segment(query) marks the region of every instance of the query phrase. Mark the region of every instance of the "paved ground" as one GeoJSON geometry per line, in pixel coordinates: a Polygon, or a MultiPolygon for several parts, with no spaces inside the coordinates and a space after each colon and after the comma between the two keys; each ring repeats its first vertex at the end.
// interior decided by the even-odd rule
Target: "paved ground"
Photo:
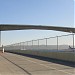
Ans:
{"type": "Polygon", "coordinates": [[[0,75],[75,75],[74,71],[75,69],[75,68],[68,66],[58,64],[54,63],[41,60],[33,58],[28,57],[15,54],[9,53],[0,53],[0,75]]]}

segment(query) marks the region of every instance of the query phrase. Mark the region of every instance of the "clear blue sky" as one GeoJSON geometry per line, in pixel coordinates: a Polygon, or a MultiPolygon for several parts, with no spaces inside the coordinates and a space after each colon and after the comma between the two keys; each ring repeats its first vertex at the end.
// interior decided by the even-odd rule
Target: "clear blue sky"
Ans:
{"type": "MultiPolygon", "coordinates": [[[[57,26],[61,26],[74,27],[74,0],[0,0],[0,24],[34,24],[38,25],[39,24],[44,25],[57,26]]],[[[27,30],[23,31],[25,30],[21,31],[21,30],[19,31],[12,31],[2,32],[2,42],[4,45],[17,42],[30,40],[35,39],[48,37],[53,36],[65,34],[62,32],[48,31],[42,30],[44,31],[40,30],[27,30]]]]}

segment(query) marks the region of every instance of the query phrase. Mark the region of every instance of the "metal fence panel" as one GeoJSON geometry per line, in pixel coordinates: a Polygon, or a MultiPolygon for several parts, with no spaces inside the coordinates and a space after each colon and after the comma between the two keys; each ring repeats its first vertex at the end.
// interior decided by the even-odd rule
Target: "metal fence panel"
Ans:
{"type": "Polygon", "coordinates": [[[73,35],[66,35],[62,36],[59,36],[58,39],[58,50],[62,50],[67,51],[73,50],[70,48],[73,48],[73,35]]]}

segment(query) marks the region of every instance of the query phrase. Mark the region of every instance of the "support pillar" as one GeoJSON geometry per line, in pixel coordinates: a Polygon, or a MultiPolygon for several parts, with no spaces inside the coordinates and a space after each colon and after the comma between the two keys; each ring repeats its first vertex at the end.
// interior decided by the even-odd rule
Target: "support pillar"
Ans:
{"type": "Polygon", "coordinates": [[[0,32],[0,48],[1,46],[1,30],[0,32]]]}

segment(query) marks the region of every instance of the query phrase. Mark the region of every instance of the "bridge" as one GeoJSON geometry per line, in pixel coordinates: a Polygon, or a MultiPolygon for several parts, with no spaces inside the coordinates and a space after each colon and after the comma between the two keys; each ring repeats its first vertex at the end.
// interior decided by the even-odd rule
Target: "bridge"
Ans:
{"type": "Polygon", "coordinates": [[[0,31],[13,30],[22,30],[33,29],[46,30],[54,30],[59,31],[68,32],[75,33],[75,28],[67,27],[62,27],[52,26],[48,26],[44,25],[46,26],[42,25],[20,25],[16,24],[18,25],[14,24],[0,24],[0,31]]]}

